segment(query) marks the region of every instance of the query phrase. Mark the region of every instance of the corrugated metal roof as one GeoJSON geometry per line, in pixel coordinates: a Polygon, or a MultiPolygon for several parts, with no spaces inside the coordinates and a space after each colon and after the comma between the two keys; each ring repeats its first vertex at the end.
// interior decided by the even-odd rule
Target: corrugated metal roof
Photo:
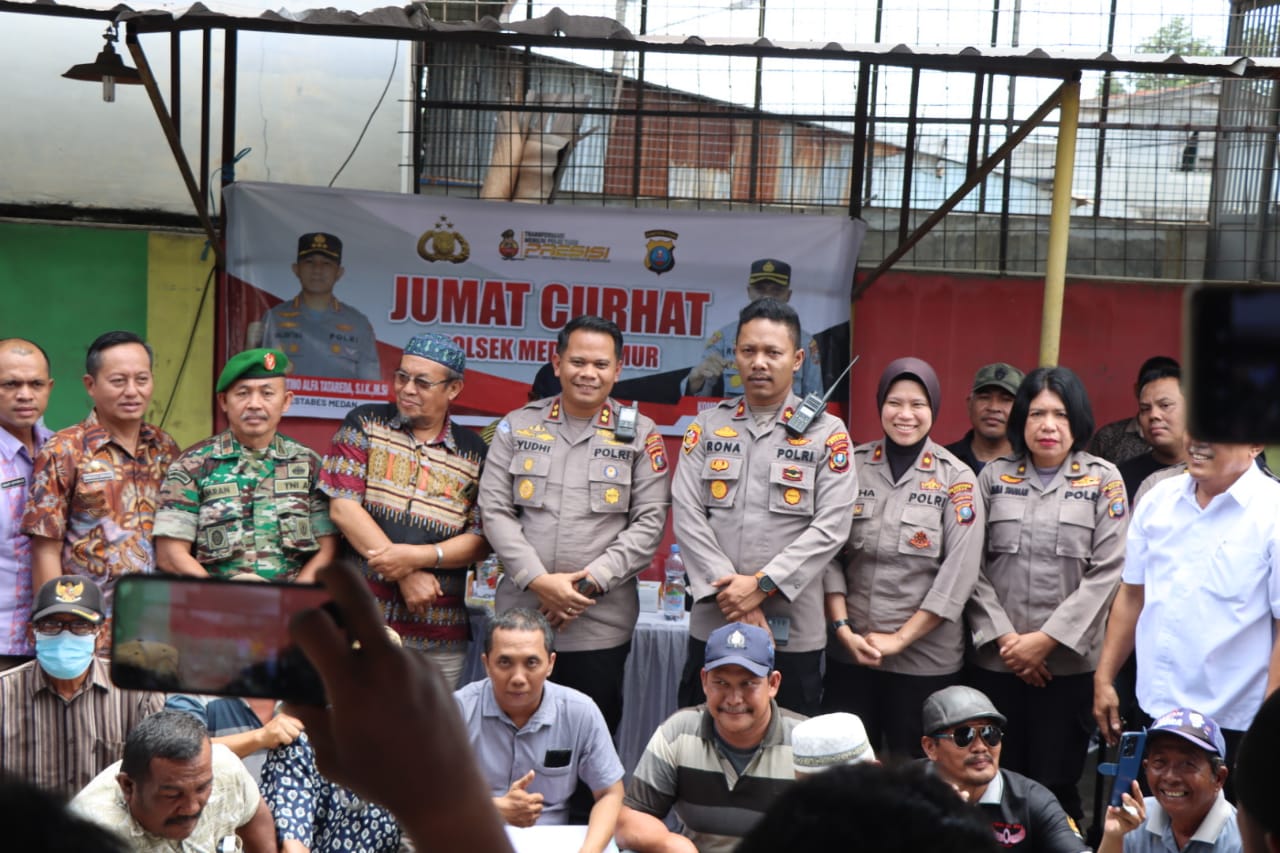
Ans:
{"type": "Polygon", "coordinates": [[[389,6],[361,13],[330,8],[295,13],[266,11],[256,15],[224,14],[197,3],[180,11],[136,9],[121,4],[108,9],[44,0],[0,0],[0,12],[88,18],[126,22],[130,32],[161,32],[196,29],[232,29],[420,41],[457,40],[501,44],[652,51],[672,53],[815,58],[927,69],[1063,78],[1079,71],[1137,71],[1186,75],[1280,78],[1280,59],[1273,57],[1222,57],[1139,54],[1122,55],[1065,50],[1051,53],[1039,48],[966,47],[959,50],[902,44],[825,42],[776,42],[765,39],[651,35],[635,36],[615,20],[597,16],[569,15],[558,8],[539,18],[504,23],[487,16],[476,22],[442,22],[429,18],[423,6],[389,6]]]}

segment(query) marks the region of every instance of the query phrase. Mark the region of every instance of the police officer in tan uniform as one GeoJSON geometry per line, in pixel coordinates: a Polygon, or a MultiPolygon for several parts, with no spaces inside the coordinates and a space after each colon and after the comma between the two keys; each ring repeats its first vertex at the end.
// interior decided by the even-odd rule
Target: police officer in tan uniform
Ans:
{"type": "Polygon", "coordinates": [[[975,479],[969,467],[928,436],[941,398],[933,367],[918,358],[902,358],[890,363],[881,376],[876,397],[886,438],[859,446],[854,452],[860,487],[853,507],[847,562],[843,569],[829,572],[823,583],[833,639],[828,648],[824,709],[856,713],[863,721],[874,749],[883,747],[900,757],[920,755],[921,707],[930,694],[960,681],[964,648],[961,613],[978,577],[983,533],[983,509],[975,494],[975,479]]]}
{"type": "Polygon", "coordinates": [[[1008,433],[1015,454],[990,462],[978,480],[979,499],[987,511],[986,545],[982,573],[966,613],[973,640],[968,679],[1004,710],[1008,719],[1002,766],[1033,778],[1053,791],[1069,815],[1079,821],[1084,815],[1076,785],[1084,766],[1092,724],[1093,674],[1100,656],[1106,613],[1123,568],[1128,517],[1124,484],[1114,464],[1083,451],[1093,431],[1093,415],[1082,383],[1069,368],[1055,367],[1035,369],[1020,385],[1009,419],[1008,433]]]}
{"type": "Polygon", "coordinates": [[[601,709],[612,733],[621,719],[623,670],[639,610],[635,576],[650,564],[663,535],[670,498],[667,461],[662,440],[651,419],[637,414],[633,439],[619,433],[620,404],[608,397],[621,371],[622,334],[615,323],[586,314],[570,321],[560,332],[553,362],[563,390],[558,396],[536,401],[510,413],[497,426],[481,480],[479,498],[484,534],[506,568],[495,598],[498,613],[516,607],[540,609],[557,629],[556,664],[551,679],[588,694],[601,709]]]}
{"type": "Polygon", "coordinates": [[[809,716],[818,712],[821,690],[820,660],[826,639],[823,617],[821,574],[845,544],[856,485],[846,426],[836,417],[823,413],[798,437],[785,428],[801,401],[793,392],[793,381],[805,358],[797,313],[783,302],[768,298],[751,303],[740,313],[735,352],[737,368],[744,381],[744,397],[726,401],[699,414],[686,433],[673,487],[673,526],[685,560],[694,601],[687,660],[680,687],[680,704],[687,707],[703,701],[699,670],[708,636],[717,628],[735,620],[764,625],[767,620],[777,646],[776,665],[782,676],[778,704],[809,716]]]}

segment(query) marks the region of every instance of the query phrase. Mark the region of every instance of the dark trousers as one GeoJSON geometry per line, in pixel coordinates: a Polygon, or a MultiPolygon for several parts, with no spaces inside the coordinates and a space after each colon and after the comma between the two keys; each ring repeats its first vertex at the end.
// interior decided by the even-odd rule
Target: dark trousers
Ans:
{"type": "Polygon", "coordinates": [[[827,659],[822,708],[824,712],[844,711],[855,714],[861,719],[878,757],[922,758],[922,708],[924,701],[931,693],[960,682],[960,673],[937,676],[918,676],[889,672],[827,659]]]}
{"type": "Polygon", "coordinates": [[[601,710],[611,735],[615,734],[622,717],[624,668],[631,646],[629,642],[620,646],[606,649],[575,652],[557,652],[555,664],[549,679],[557,683],[577,690],[589,696],[601,710]]]}
{"type": "MultiPolygon", "coordinates": [[[[806,716],[819,714],[822,686],[821,670],[823,650],[809,652],[775,652],[775,667],[782,676],[777,700],[779,706],[806,716]]],[[[689,636],[687,655],[678,690],[678,701],[681,707],[689,707],[705,702],[700,673],[705,661],[706,643],[689,636]]]]}
{"type": "Polygon", "coordinates": [[[970,666],[965,673],[966,683],[988,695],[997,710],[1007,718],[999,766],[1037,780],[1053,792],[1068,815],[1078,821],[1083,820],[1083,806],[1077,785],[1083,773],[1092,731],[1093,673],[1054,676],[1044,687],[1033,687],[1011,673],[1000,673],[970,666]]]}

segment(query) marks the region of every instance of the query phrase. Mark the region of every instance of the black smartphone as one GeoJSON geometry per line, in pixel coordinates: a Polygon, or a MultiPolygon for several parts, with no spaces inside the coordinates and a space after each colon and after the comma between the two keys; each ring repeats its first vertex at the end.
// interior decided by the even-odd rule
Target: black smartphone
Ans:
{"type": "Polygon", "coordinates": [[[1273,285],[1201,285],[1188,288],[1184,305],[1184,387],[1189,404],[1188,430],[1203,441],[1268,444],[1280,441],[1280,287],[1273,285]]]}
{"type": "Polygon", "coordinates": [[[325,698],[321,679],[288,634],[290,617],[303,610],[324,607],[336,615],[328,590],[319,585],[242,582],[163,575],[126,575],[116,583],[112,620],[111,678],[117,686],[130,689],[282,699],[306,704],[325,705],[325,698]]]}
{"type": "Polygon", "coordinates": [[[1111,806],[1119,807],[1123,805],[1121,797],[1125,793],[1131,793],[1132,784],[1140,772],[1144,755],[1146,735],[1145,730],[1136,732],[1126,732],[1121,735],[1115,774],[1115,778],[1109,802],[1111,806]]]}

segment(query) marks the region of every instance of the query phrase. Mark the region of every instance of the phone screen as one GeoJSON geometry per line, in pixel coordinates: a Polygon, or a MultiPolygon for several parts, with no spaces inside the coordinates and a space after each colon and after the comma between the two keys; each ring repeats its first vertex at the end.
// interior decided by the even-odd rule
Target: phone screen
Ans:
{"type": "Polygon", "coordinates": [[[244,582],[151,575],[134,575],[121,578],[116,588],[113,612],[111,672],[113,681],[122,688],[285,699],[312,704],[325,704],[321,680],[288,634],[289,620],[298,611],[320,607],[331,600],[322,586],[244,582]]]}
{"type": "Polygon", "coordinates": [[[1280,439],[1280,287],[1253,285],[1201,285],[1188,290],[1185,319],[1186,353],[1184,376],[1189,403],[1189,429],[1200,440],[1236,443],[1270,443],[1280,439]]]}

